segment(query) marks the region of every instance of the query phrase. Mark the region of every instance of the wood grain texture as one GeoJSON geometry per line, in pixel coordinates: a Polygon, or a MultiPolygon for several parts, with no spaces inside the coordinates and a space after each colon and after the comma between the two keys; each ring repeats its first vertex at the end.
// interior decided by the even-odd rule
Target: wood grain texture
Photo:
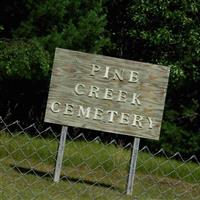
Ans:
{"type": "Polygon", "coordinates": [[[165,99],[169,74],[169,67],[115,58],[92,54],[56,48],[49,93],[46,110],[45,118],[45,122],[55,123],[62,125],[85,128],[133,136],[158,140],[159,138],[165,99]],[[90,108],[88,117],[80,115],[80,106],[85,109],[90,108]],[[92,86],[99,90],[97,92],[97,98],[94,93],[89,94],[92,86]],[[123,80],[119,80],[115,71],[122,72],[123,80]],[[76,93],[75,88],[78,84],[82,84],[78,88],[79,95],[76,93]],[[52,111],[52,105],[55,101],[60,103],[54,104],[55,112],[52,111]],[[69,107],[66,113],[66,104],[74,105],[69,107]],[[106,76],[106,67],[110,69],[106,76]],[[112,117],[110,111],[116,112],[112,117]],[[113,100],[105,99],[105,96],[112,99],[113,100]],[[152,121],[152,128],[151,125],[149,119],[152,121]],[[131,79],[131,73],[133,73],[131,79]],[[134,77],[138,73],[136,78],[134,77]],[[135,100],[133,97],[135,94],[135,100]]]}

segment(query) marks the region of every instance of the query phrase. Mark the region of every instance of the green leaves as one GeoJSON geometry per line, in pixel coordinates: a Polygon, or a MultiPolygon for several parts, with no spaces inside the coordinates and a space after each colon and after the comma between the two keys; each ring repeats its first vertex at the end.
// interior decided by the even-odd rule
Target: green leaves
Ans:
{"type": "Polygon", "coordinates": [[[28,38],[32,37],[37,38],[38,41],[53,55],[56,47],[60,47],[65,48],[90,52],[100,52],[103,46],[108,42],[108,38],[105,37],[104,34],[106,23],[106,16],[103,11],[103,7],[101,3],[95,0],[91,1],[84,1],[78,0],[74,1],[70,0],[60,0],[58,1],[52,0],[48,1],[35,3],[33,9],[30,9],[30,12],[27,16],[21,23],[19,27],[15,30],[13,35],[18,38],[19,37],[24,37],[28,38]]]}
{"type": "Polygon", "coordinates": [[[0,73],[1,71],[0,79],[4,78],[25,79],[33,79],[33,80],[37,79],[37,80],[42,78],[47,77],[50,68],[49,65],[49,56],[47,52],[41,47],[39,43],[33,40],[31,41],[9,41],[11,42],[2,41],[0,44],[0,73]]]}
{"type": "Polygon", "coordinates": [[[118,10],[120,6],[122,7],[122,11],[118,12],[118,16],[112,16],[112,21],[109,23],[112,29],[114,37],[111,38],[113,44],[114,43],[120,47],[118,54],[121,54],[130,59],[141,60],[154,63],[164,63],[173,66],[172,71],[174,79],[178,81],[182,78],[187,78],[187,68],[198,68],[200,55],[199,56],[200,48],[200,31],[199,24],[200,20],[198,11],[200,8],[200,4],[196,1],[191,0],[187,1],[183,0],[179,1],[147,1],[137,0],[133,2],[128,1],[122,6],[114,3],[110,9],[111,12],[114,9],[118,10]]]}
{"type": "MultiPolygon", "coordinates": [[[[1,77],[10,77],[30,79],[45,79],[52,65],[54,53],[56,47],[66,48],[96,53],[100,53],[103,47],[109,43],[109,39],[104,35],[106,23],[106,16],[103,9],[102,3],[96,0],[89,1],[73,0],[50,0],[48,1],[30,0],[22,3],[16,1],[16,5],[20,5],[24,8],[18,13],[14,13],[15,15],[19,15],[22,21],[18,22],[16,17],[16,24],[11,27],[12,30],[9,34],[11,35],[11,39],[8,43],[3,41],[1,45],[0,60],[1,77]]],[[[4,15],[7,15],[6,11],[8,7],[14,12],[16,10],[5,3],[4,8],[4,15]]]]}

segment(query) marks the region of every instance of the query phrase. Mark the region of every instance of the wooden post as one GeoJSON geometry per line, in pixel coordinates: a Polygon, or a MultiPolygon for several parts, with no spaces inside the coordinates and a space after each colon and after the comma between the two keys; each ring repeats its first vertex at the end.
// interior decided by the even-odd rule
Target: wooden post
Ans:
{"type": "Polygon", "coordinates": [[[62,167],[63,156],[65,147],[66,137],[68,131],[68,127],[64,126],[62,126],[61,137],[60,135],[60,140],[57,153],[56,164],[54,174],[54,182],[59,182],[60,178],[61,171],[62,167]]]}
{"type": "Polygon", "coordinates": [[[128,178],[126,192],[127,195],[132,195],[133,189],[134,180],[135,176],[136,167],[138,152],[139,148],[140,138],[136,138],[135,137],[134,142],[132,149],[131,157],[130,166],[128,178]]]}

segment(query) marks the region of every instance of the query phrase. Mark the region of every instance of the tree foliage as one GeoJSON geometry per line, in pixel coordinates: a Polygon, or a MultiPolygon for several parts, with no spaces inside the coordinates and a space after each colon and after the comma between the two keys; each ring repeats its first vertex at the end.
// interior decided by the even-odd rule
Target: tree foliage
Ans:
{"type": "Polygon", "coordinates": [[[111,43],[114,44],[106,53],[126,58],[165,65],[170,66],[171,70],[164,120],[161,137],[161,144],[166,150],[171,151],[178,150],[176,151],[191,153],[196,152],[200,152],[200,128],[199,124],[200,118],[200,94],[199,90],[200,78],[200,7],[199,1],[191,0],[183,0],[167,1],[163,0],[157,1],[144,0],[128,1],[112,1],[108,2],[108,28],[111,34],[111,43]],[[114,15],[112,12],[114,9],[114,15]]]}
{"type": "Polygon", "coordinates": [[[115,44],[115,49],[111,48],[111,53],[117,54],[121,57],[125,57],[134,59],[171,66],[171,73],[172,81],[178,81],[182,79],[200,79],[199,73],[200,49],[200,28],[198,25],[200,21],[199,13],[200,5],[198,1],[189,0],[189,1],[184,0],[178,1],[179,0],[171,1],[149,1],[137,0],[135,1],[111,1],[109,5],[109,25],[112,40],[115,44]],[[113,10],[117,13],[113,15],[111,12],[113,10]]]}
{"type": "Polygon", "coordinates": [[[108,38],[104,36],[106,21],[106,16],[101,2],[95,0],[91,1],[71,0],[60,0],[38,1],[40,0],[20,1],[15,0],[11,1],[1,2],[2,14],[1,19],[5,28],[0,34],[3,37],[9,37],[10,41],[1,41],[1,71],[5,74],[23,78],[30,78],[37,75],[37,78],[45,78],[47,73],[52,65],[53,55],[56,47],[66,48],[90,52],[100,52],[102,48],[109,42],[108,38]],[[13,15],[9,16],[11,11],[13,15]]]}
{"type": "Polygon", "coordinates": [[[53,53],[56,46],[72,49],[85,51],[90,52],[99,52],[106,43],[108,41],[106,37],[104,37],[104,28],[106,24],[106,15],[104,14],[102,5],[100,1],[94,0],[91,1],[87,0],[82,1],[78,0],[73,1],[71,0],[51,0],[47,1],[29,1],[27,8],[29,11],[27,17],[22,21],[18,27],[13,33],[14,37],[23,37],[30,38],[37,37],[43,46],[53,53]]]}
{"type": "Polygon", "coordinates": [[[17,41],[4,41],[0,43],[0,80],[3,79],[14,78],[14,79],[18,78],[23,79],[31,79],[36,80],[47,77],[48,76],[49,68],[49,55],[37,41],[23,41],[19,40],[17,41]]]}

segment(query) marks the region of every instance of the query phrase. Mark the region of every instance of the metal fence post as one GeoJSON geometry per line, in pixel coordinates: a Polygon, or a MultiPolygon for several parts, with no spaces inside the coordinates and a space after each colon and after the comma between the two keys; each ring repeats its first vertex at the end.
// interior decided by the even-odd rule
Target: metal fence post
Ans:
{"type": "Polygon", "coordinates": [[[140,138],[136,138],[135,137],[133,146],[132,148],[131,159],[129,172],[127,184],[126,193],[128,195],[132,195],[133,189],[134,180],[135,176],[136,167],[138,152],[139,148],[140,138]]]}
{"type": "Polygon", "coordinates": [[[63,156],[65,147],[66,137],[68,131],[68,127],[64,126],[62,126],[62,129],[60,138],[59,145],[57,153],[56,164],[54,174],[54,182],[59,182],[60,178],[61,171],[62,167],[63,156]]]}

